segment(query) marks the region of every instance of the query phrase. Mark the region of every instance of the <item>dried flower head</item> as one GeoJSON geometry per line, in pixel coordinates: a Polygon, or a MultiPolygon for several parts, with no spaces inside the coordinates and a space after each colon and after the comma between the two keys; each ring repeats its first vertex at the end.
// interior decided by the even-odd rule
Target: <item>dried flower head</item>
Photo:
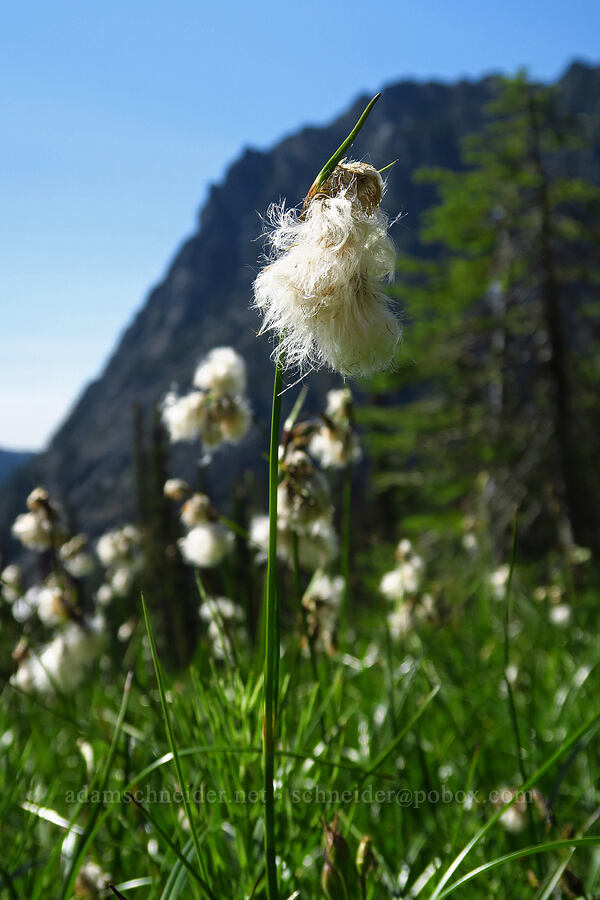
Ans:
{"type": "Polygon", "coordinates": [[[23,594],[23,575],[19,566],[15,564],[9,564],[0,574],[0,594],[3,600],[8,604],[12,604],[23,594]]]}
{"type": "Polygon", "coordinates": [[[247,639],[247,634],[244,622],[245,616],[241,607],[225,597],[208,598],[202,604],[199,610],[200,618],[208,624],[208,636],[210,640],[213,656],[217,659],[232,659],[233,655],[232,644],[237,645],[245,643],[247,639]]]}
{"type": "Polygon", "coordinates": [[[42,552],[48,550],[52,546],[55,529],[54,519],[48,513],[47,508],[40,506],[31,507],[29,512],[18,515],[12,527],[12,533],[26,548],[42,552]]]}
{"type": "Polygon", "coordinates": [[[169,478],[165,483],[163,489],[164,496],[175,501],[182,501],[190,492],[190,488],[185,480],[178,478],[169,478]]]}
{"type": "Polygon", "coordinates": [[[329,484],[323,474],[318,471],[306,453],[300,449],[288,452],[281,466],[283,477],[278,489],[278,506],[280,518],[291,528],[305,528],[331,511],[331,504],[329,484]]]}
{"type": "Polygon", "coordinates": [[[197,438],[203,426],[207,401],[206,395],[201,391],[194,391],[179,398],[175,392],[169,392],[164,399],[162,405],[162,420],[168,432],[171,442],[190,441],[197,438]]]}
{"type": "Polygon", "coordinates": [[[306,611],[307,624],[309,639],[315,644],[319,643],[329,655],[333,655],[337,646],[336,634],[339,609],[342,602],[345,584],[345,579],[341,576],[334,577],[322,572],[317,572],[311,581],[302,599],[302,604],[306,611]]]}
{"type": "Polygon", "coordinates": [[[61,546],[60,551],[60,558],[65,568],[70,575],[75,578],[83,578],[90,574],[94,569],[94,561],[92,556],[88,551],[88,540],[86,535],[82,534],[78,534],[61,546]]]}
{"type": "Polygon", "coordinates": [[[71,622],[52,641],[41,648],[36,654],[30,653],[21,656],[18,669],[11,679],[11,683],[24,692],[51,695],[56,692],[69,693],[76,689],[84,678],[87,669],[97,657],[104,628],[104,621],[99,615],[90,621],[83,624],[71,622]]]}
{"type": "MultiPolygon", "coordinates": [[[[323,568],[333,561],[338,552],[338,538],[329,515],[311,523],[307,528],[297,530],[299,560],[301,567],[309,571],[323,568]]],[[[256,562],[263,562],[267,560],[269,529],[269,520],[267,515],[257,515],[251,519],[249,531],[250,544],[256,552],[256,562]]],[[[280,559],[293,566],[293,532],[283,520],[278,518],[278,533],[277,552],[280,559]]]]}
{"type": "Polygon", "coordinates": [[[245,391],[247,378],[245,360],[231,347],[219,347],[211,350],[201,362],[196,370],[193,381],[195,386],[205,391],[209,391],[219,396],[233,396],[240,395],[245,391]]]}
{"type": "Polygon", "coordinates": [[[270,249],[269,264],[259,273],[254,285],[254,305],[264,316],[262,332],[272,330],[279,336],[286,363],[301,372],[324,365],[345,375],[364,376],[390,367],[400,337],[400,326],[390,307],[390,301],[382,291],[382,283],[394,276],[395,248],[387,232],[389,222],[379,206],[384,188],[382,177],[373,167],[365,163],[342,160],[321,187],[308,201],[303,211],[286,210],[284,204],[271,206],[267,215],[273,229],[268,234],[270,249]]]}
{"type": "Polygon", "coordinates": [[[183,505],[181,511],[181,519],[184,525],[188,528],[192,528],[218,518],[216,512],[212,509],[209,498],[205,494],[199,493],[194,493],[186,501],[183,505]]]}
{"type": "Polygon", "coordinates": [[[231,549],[233,544],[233,535],[221,524],[217,522],[209,522],[195,526],[189,531],[187,535],[177,541],[184,560],[189,564],[201,568],[211,568],[217,566],[231,549]]]}
{"type": "MultiPolygon", "coordinates": [[[[251,411],[248,401],[243,395],[247,379],[245,361],[232,347],[219,347],[210,351],[197,368],[194,377],[195,390],[181,397],[172,391],[164,398],[162,406],[162,419],[172,442],[189,441],[200,438],[207,449],[211,450],[225,442],[235,443],[245,435],[251,423],[251,411]]],[[[166,484],[177,493],[177,487],[172,487],[171,481],[166,484]]]]}

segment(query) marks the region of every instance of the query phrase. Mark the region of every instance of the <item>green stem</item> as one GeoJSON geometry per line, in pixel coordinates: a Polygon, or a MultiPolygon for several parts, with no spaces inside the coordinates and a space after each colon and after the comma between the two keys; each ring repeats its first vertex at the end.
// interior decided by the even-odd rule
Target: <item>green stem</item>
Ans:
{"type": "Polygon", "coordinates": [[[343,640],[347,645],[347,633],[350,589],[351,525],[352,481],[352,471],[350,465],[347,465],[344,472],[343,491],[342,524],[341,570],[344,581],[344,586],[340,619],[340,633],[343,640]]]}
{"type": "Polygon", "coordinates": [[[269,537],[267,575],[264,680],[264,705],[263,738],[265,801],[265,830],[264,834],[268,900],[278,900],[276,861],[274,793],[275,715],[276,673],[277,657],[279,653],[277,569],[277,497],[279,466],[278,454],[281,418],[281,395],[283,383],[281,353],[276,360],[271,425],[269,475],[269,537]]]}
{"type": "Polygon", "coordinates": [[[344,155],[346,151],[352,144],[358,135],[373,107],[382,95],[380,91],[369,103],[365,109],[351,132],[318,174],[309,192],[307,199],[310,199],[319,189],[331,174],[344,155]]]}
{"type": "Polygon", "coordinates": [[[307,611],[303,603],[303,593],[301,581],[299,558],[298,536],[296,531],[293,531],[292,536],[293,566],[294,564],[294,579],[296,594],[296,598],[301,616],[302,626],[303,633],[309,650],[312,673],[314,682],[320,687],[314,643],[311,637],[309,628],[307,611]]]}

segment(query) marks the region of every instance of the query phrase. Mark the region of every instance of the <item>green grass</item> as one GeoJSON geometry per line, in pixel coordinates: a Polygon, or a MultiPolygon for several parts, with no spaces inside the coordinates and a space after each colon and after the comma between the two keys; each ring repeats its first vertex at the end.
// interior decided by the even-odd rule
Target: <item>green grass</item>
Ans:
{"type": "MultiPolygon", "coordinates": [[[[530,900],[568,896],[564,875],[590,898],[600,893],[600,837],[595,816],[598,808],[600,651],[595,634],[598,586],[579,572],[571,626],[559,629],[548,621],[548,606],[533,599],[535,571],[515,568],[511,617],[507,625],[504,602],[492,599],[486,581],[489,567],[448,548],[429,560],[425,587],[437,595],[439,613],[398,641],[386,643],[385,605],[374,589],[383,570],[378,559],[392,560],[393,548],[388,546],[361,567],[358,591],[350,600],[346,642],[333,659],[318,655],[320,683],[315,683],[310,657],[300,650],[301,632],[294,580],[285,576],[281,583],[282,621],[278,731],[275,756],[275,830],[280,897],[319,897],[325,822],[332,823],[335,813],[352,857],[365,833],[372,837],[375,864],[366,881],[366,897],[517,897],[530,900]],[[511,835],[499,823],[500,810],[489,797],[502,786],[529,787],[540,791],[530,808],[537,841],[532,845],[530,828],[511,835]],[[504,672],[507,654],[519,671],[508,694],[504,672]],[[552,817],[542,815],[544,804],[552,806],[552,817]]],[[[211,660],[204,640],[190,669],[175,676],[162,673],[154,645],[139,626],[121,664],[103,661],[76,694],[45,703],[6,687],[3,692],[0,731],[2,741],[0,811],[4,834],[0,897],[69,898],[79,862],[90,856],[99,862],[123,896],[148,898],[265,897],[264,782],[262,763],[263,676],[252,649],[237,647],[236,664],[211,660]],[[78,827],[78,844],[69,861],[60,856],[67,823],[78,827]],[[93,748],[94,766],[90,774],[77,744],[84,739],[93,748]],[[128,667],[134,669],[124,695],[128,667]]],[[[350,896],[362,898],[358,875],[350,896]]]]}

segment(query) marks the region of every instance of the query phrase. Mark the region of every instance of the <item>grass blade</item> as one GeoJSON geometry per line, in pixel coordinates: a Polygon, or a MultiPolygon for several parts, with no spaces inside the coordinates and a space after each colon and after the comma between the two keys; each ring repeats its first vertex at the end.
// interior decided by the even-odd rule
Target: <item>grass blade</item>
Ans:
{"type": "Polygon", "coordinates": [[[206,893],[212,900],[216,900],[208,885],[208,877],[193,816],[186,789],[183,774],[168,708],[162,673],[160,666],[148,611],[144,596],[142,594],[142,606],[157,682],[160,697],[160,701],[169,745],[172,754],[178,780],[180,786],[185,813],[189,824],[196,857],[202,874],[206,893]]]}
{"type": "MultiPolygon", "coordinates": [[[[586,722],[550,756],[548,760],[515,792],[510,801],[498,809],[465,846],[447,869],[431,896],[430,900],[437,900],[441,897],[444,887],[470,851],[474,848],[506,811],[528,790],[535,785],[540,778],[588,731],[600,720],[600,710],[586,722]]],[[[573,842],[566,844],[571,847],[573,842]]]]}

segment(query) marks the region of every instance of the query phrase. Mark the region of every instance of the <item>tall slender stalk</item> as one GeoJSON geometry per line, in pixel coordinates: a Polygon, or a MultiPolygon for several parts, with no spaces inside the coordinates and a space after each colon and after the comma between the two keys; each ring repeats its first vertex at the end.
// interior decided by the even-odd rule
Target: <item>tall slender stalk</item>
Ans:
{"type": "Polygon", "coordinates": [[[264,834],[267,883],[267,895],[270,900],[278,900],[276,855],[274,792],[273,788],[276,723],[275,697],[277,688],[275,675],[279,652],[279,629],[277,571],[277,496],[279,465],[278,455],[281,418],[281,395],[283,383],[281,354],[278,354],[275,370],[271,425],[269,471],[269,529],[265,629],[263,749],[264,760],[265,828],[264,834]]]}
{"type": "MultiPolygon", "coordinates": [[[[276,724],[276,699],[278,691],[279,653],[279,608],[277,574],[277,497],[279,466],[278,456],[281,425],[281,396],[283,384],[283,362],[281,348],[276,359],[271,425],[269,471],[269,538],[267,572],[265,631],[263,745],[264,755],[265,811],[265,856],[268,900],[278,900],[276,861],[275,818],[273,782],[276,724]]],[[[362,128],[373,107],[381,95],[380,92],[371,100],[348,136],[325,165],[313,183],[304,202],[304,210],[314,195],[333,171],[345,152],[350,147],[362,128]]]]}
{"type": "Polygon", "coordinates": [[[350,565],[351,517],[352,495],[352,472],[350,464],[346,464],[343,476],[343,488],[342,492],[343,498],[341,528],[341,572],[344,579],[344,586],[340,619],[340,629],[342,642],[347,643],[348,620],[350,589],[350,565]]]}

